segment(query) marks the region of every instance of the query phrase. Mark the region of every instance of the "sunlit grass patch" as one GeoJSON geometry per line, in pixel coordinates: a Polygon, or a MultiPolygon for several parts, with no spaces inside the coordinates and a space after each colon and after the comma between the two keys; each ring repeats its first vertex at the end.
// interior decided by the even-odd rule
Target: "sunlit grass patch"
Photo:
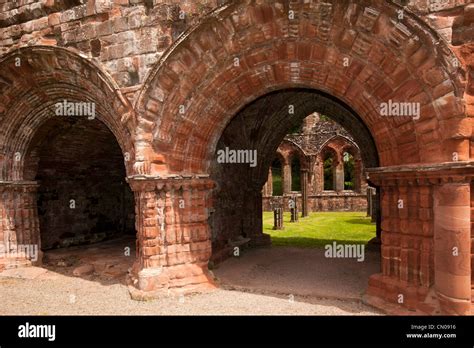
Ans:
{"type": "Polygon", "coordinates": [[[294,223],[290,223],[290,213],[284,213],[284,230],[273,230],[273,212],[263,212],[263,223],[264,233],[270,234],[272,238],[272,245],[281,246],[320,247],[335,241],[341,244],[365,244],[370,240],[376,236],[376,225],[370,221],[370,217],[366,217],[366,212],[316,212],[305,218],[300,217],[299,222],[294,223]]]}

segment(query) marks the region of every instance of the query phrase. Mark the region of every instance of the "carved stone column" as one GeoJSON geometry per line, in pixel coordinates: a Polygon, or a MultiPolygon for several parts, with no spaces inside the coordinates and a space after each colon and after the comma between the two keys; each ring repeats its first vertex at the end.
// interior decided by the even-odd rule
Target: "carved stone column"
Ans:
{"type": "Polygon", "coordinates": [[[372,216],[373,202],[373,192],[374,188],[370,187],[368,187],[366,191],[367,199],[367,217],[371,217],[372,216]]]}
{"type": "Polygon", "coordinates": [[[379,168],[369,169],[369,181],[380,187],[381,201],[382,274],[371,275],[367,292],[367,301],[377,306],[382,299],[387,304],[382,307],[398,314],[403,309],[429,314],[469,314],[472,306],[471,301],[470,228],[470,182],[474,175],[473,162],[457,162],[442,164],[379,168]]]}
{"type": "MultiPolygon", "coordinates": [[[[344,163],[342,158],[338,158],[336,165],[335,163],[334,176],[334,187],[335,191],[339,192],[344,190],[344,163]]],[[[337,156],[340,157],[342,156],[337,156]]]]}
{"type": "Polygon", "coordinates": [[[464,182],[454,183],[450,182],[443,182],[435,186],[434,193],[434,241],[435,287],[441,306],[442,312],[449,314],[470,314],[471,304],[471,229],[470,182],[464,182]]]}
{"type": "Polygon", "coordinates": [[[273,195],[273,180],[272,173],[272,169],[270,166],[268,173],[267,181],[266,182],[263,189],[263,195],[268,197],[273,195]]]}
{"type": "Polygon", "coordinates": [[[302,217],[307,217],[309,213],[308,214],[309,209],[308,204],[308,171],[306,170],[302,170],[301,173],[301,180],[302,200],[302,217]]]}
{"type": "Polygon", "coordinates": [[[149,296],[154,297],[163,291],[190,292],[214,287],[212,278],[208,271],[208,264],[211,254],[211,242],[210,229],[208,223],[209,211],[212,205],[210,194],[214,184],[211,180],[204,178],[175,178],[163,179],[151,177],[130,177],[129,181],[135,195],[136,209],[137,251],[137,260],[135,264],[129,282],[140,291],[132,291],[132,296],[149,296]]]}
{"type": "Polygon", "coordinates": [[[242,208],[242,212],[247,218],[242,220],[243,226],[243,230],[245,234],[250,240],[249,245],[254,246],[262,246],[271,244],[271,239],[269,235],[264,233],[262,228],[263,222],[262,197],[261,192],[256,189],[249,189],[245,195],[246,199],[244,206],[242,208]]]}
{"type": "Polygon", "coordinates": [[[11,268],[41,263],[42,257],[39,224],[37,206],[37,183],[28,181],[19,181],[15,182],[0,182],[0,268],[11,268]]]}
{"type": "Polygon", "coordinates": [[[283,190],[283,194],[290,194],[290,193],[292,189],[292,179],[291,166],[289,162],[285,159],[284,163],[282,163],[282,173],[283,179],[282,177],[283,190]]]}
{"type": "Polygon", "coordinates": [[[271,207],[273,211],[274,217],[274,221],[273,230],[280,230],[284,229],[284,220],[283,197],[281,197],[275,196],[277,197],[272,197],[271,203],[271,207]]]}

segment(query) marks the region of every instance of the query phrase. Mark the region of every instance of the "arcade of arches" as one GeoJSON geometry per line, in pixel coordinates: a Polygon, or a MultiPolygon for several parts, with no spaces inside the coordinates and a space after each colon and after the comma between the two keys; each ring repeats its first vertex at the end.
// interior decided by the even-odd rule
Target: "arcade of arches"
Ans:
{"type": "Polygon", "coordinates": [[[355,162],[354,191],[346,194],[355,196],[365,186],[360,174],[364,172],[370,186],[376,187],[380,198],[381,272],[370,277],[365,300],[384,309],[402,308],[423,313],[468,314],[472,312],[474,269],[472,223],[474,215],[473,190],[474,48],[472,44],[473,6],[467,1],[412,1],[405,7],[402,1],[348,0],[277,1],[269,0],[210,1],[207,6],[176,2],[122,1],[45,1],[32,4],[9,1],[0,3],[0,226],[1,268],[28,263],[28,255],[9,253],[28,243],[45,248],[79,242],[90,242],[109,237],[111,232],[129,233],[135,223],[136,259],[129,281],[135,292],[151,297],[168,290],[195,291],[215,286],[207,268],[209,260],[219,254],[229,240],[248,239],[251,246],[268,245],[271,239],[262,232],[262,202],[269,171],[275,161],[275,153],[289,131],[315,112],[329,117],[351,133],[352,140],[339,136],[308,157],[294,149],[295,141],[286,141],[280,151],[285,192],[293,190],[287,153],[298,153],[301,178],[294,188],[312,187],[312,206],[319,206],[317,195],[331,191],[345,195],[342,148],[353,141],[359,147],[344,150],[355,162]],[[217,162],[216,152],[223,148],[255,150],[259,157],[256,165],[217,162]],[[54,112],[57,102],[94,105],[94,119],[61,118],[54,112]],[[418,117],[389,117],[380,113],[381,104],[418,104],[418,117]],[[73,218],[63,206],[73,199],[78,210],[73,218]]]}
{"type": "MultiPolygon", "coordinates": [[[[296,197],[298,205],[304,216],[313,211],[362,211],[367,209],[367,182],[363,174],[364,169],[361,157],[361,151],[349,133],[335,122],[328,120],[319,120],[319,115],[315,113],[305,118],[302,127],[295,133],[287,135],[277,150],[277,155],[269,170],[268,179],[263,188],[263,211],[270,211],[272,207],[272,197],[279,196],[296,197]]],[[[288,205],[284,203],[283,208],[287,209],[288,205]]]]}

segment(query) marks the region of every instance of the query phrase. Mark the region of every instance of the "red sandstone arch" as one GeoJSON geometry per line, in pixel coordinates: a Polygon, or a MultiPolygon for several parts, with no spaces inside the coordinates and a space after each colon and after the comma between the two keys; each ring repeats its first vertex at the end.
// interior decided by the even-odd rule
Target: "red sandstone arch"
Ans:
{"type": "Polygon", "coordinates": [[[284,143],[288,143],[292,148],[289,153],[288,156],[290,160],[291,160],[296,157],[298,158],[303,169],[308,167],[308,162],[306,157],[307,155],[305,152],[299,145],[292,141],[286,140],[285,139],[284,143]]]}
{"type": "Polygon", "coordinates": [[[416,17],[406,13],[403,20],[398,20],[396,5],[367,1],[293,3],[268,1],[259,3],[249,0],[226,5],[214,12],[180,39],[160,61],[147,80],[136,105],[140,115],[139,129],[144,134],[153,133],[152,137],[141,136],[136,150],[148,156],[152,149],[155,154],[148,157],[151,167],[146,166],[149,173],[206,173],[209,158],[222,130],[239,109],[251,101],[271,91],[289,87],[300,87],[321,90],[338,98],[353,108],[366,124],[375,140],[382,166],[408,164],[446,162],[451,161],[453,152],[457,152],[462,160],[469,159],[469,139],[471,132],[471,121],[466,117],[463,99],[464,85],[464,72],[453,64],[455,57],[443,40],[416,17]],[[383,118],[377,113],[380,103],[389,100],[421,103],[421,117],[419,121],[403,118],[383,118]],[[294,11],[295,19],[290,20],[287,13],[294,11]],[[179,113],[180,105],[184,106],[184,114],[179,113]],[[234,66],[235,58],[239,58],[239,66],[234,66]],[[349,65],[343,65],[346,57],[349,65]]]}
{"type": "Polygon", "coordinates": [[[324,143],[322,144],[320,148],[321,148],[320,152],[324,152],[322,151],[327,147],[333,147],[333,143],[336,142],[346,143],[341,146],[340,150],[341,152],[345,151],[349,151],[355,157],[360,157],[360,150],[358,146],[350,139],[342,135],[338,134],[330,138],[324,143]]]}
{"type": "MultiPolygon", "coordinates": [[[[471,253],[469,236],[472,169],[469,144],[472,133],[472,119],[466,117],[464,101],[464,71],[458,67],[449,46],[421,20],[405,11],[404,18],[400,21],[397,5],[373,0],[323,1],[299,1],[243,0],[224,5],[182,36],[163,56],[144,84],[134,108],[138,116],[136,124],[133,110],[109,77],[92,62],[67,49],[37,46],[9,53],[0,60],[0,180],[2,193],[0,233],[18,236],[18,242],[30,240],[36,233],[33,184],[23,181],[23,161],[12,162],[15,152],[25,152],[34,132],[49,116],[47,108],[57,99],[81,97],[97,103],[100,118],[115,135],[124,152],[136,155],[134,168],[128,163],[127,174],[140,174],[130,179],[136,200],[139,257],[134,269],[134,284],[143,291],[189,288],[194,289],[213,282],[207,271],[212,246],[208,221],[213,205],[209,195],[215,183],[207,179],[215,149],[223,132],[237,113],[259,98],[259,111],[266,101],[293,102],[307,116],[313,106],[298,97],[302,90],[320,91],[345,104],[360,117],[375,141],[380,167],[370,171],[370,180],[380,187],[382,211],[382,273],[371,278],[368,294],[396,304],[400,293],[406,297],[405,307],[427,313],[468,313],[471,308],[471,253]],[[378,107],[389,99],[405,102],[419,102],[422,106],[420,120],[380,117],[378,107]],[[22,54],[26,62],[20,70],[13,66],[15,54],[22,54]],[[460,247],[460,259],[449,258],[450,247],[456,243],[460,247]],[[281,101],[276,94],[266,98],[269,92],[292,89],[281,101]],[[401,197],[410,211],[395,208],[401,197]],[[452,163],[453,152],[457,152],[459,163],[452,163]]],[[[254,194],[246,208],[250,214],[243,227],[254,246],[268,242],[258,225],[262,198],[254,194]]],[[[248,192],[254,193],[261,173],[257,173],[248,192]]],[[[282,117],[286,114],[277,104],[272,111],[282,117]]]]}
{"type": "MultiPolygon", "coordinates": [[[[118,87],[110,76],[94,62],[68,49],[48,46],[30,46],[13,51],[2,57],[0,61],[0,141],[1,147],[0,151],[1,161],[0,180],[8,181],[24,179],[23,174],[24,162],[29,146],[37,129],[49,119],[54,117],[54,104],[65,99],[73,101],[87,101],[96,103],[97,119],[105,123],[115,136],[124,154],[128,153],[132,160],[134,155],[133,141],[134,135],[134,120],[132,108],[127,100],[122,96],[118,87]],[[16,154],[20,155],[16,161],[14,158],[16,154]]],[[[131,173],[133,161],[126,162],[127,172],[131,173]]]]}
{"type": "MultiPolygon", "coordinates": [[[[382,273],[371,277],[368,295],[397,305],[398,296],[402,294],[407,301],[402,306],[428,313],[469,313],[471,306],[470,246],[465,237],[470,233],[469,181],[472,176],[470,149],[473,122],[466,114],[464,97],[465,74],[445,41],[418,18],[405,10],[401,20],[397,11],[404,9],[392,3],[367,0],[293,2],[243,0],[224,5],[187,32],[169,49],[149,75],[135,105],[138,116],[136,145],[138,173],[169,182],[180,175],[187,182],[194,176],[207,177],[212,169],[212,157],[221,136],[236,114],[256,101],[263,103],[271,92],[293,89],[320,91],[346,105],[360,117],[375,142],[380,167],[370,171],[370,182],[380,187],[382,211],[382,273]],[[421,103],[420,119],[379,116],[380,104],[388,101],[421,103]],[[462,245],[462,257],[455,260],[448,257],[448,248],[454,244],[462,245]],[[396,209],[396,201],[401,198],[411,207],[411,211],[396,209]],[[459,219],[446,217],[451,209],[459,209],[459,219]],[[455,151],[459,163],[452,163],[455,151]],[[453,237],[454,231],[462,231],[461,235],[453,237]],[[432,303],[432,290],[438,302],[432,303]]],[[[174,278],[181,270],[179,262],[167,262],[166,279],[148,273],[138,277],[143,283],[139,289],[152,289],[178,283],[174,278]]],[[[197,276],[207,273],[204,265],[210,254],[209,242],[200,249],[198,261],[190,261],[189,272],[197,276]]],[[[256,227],[258,219],[255,214],[245,226],[254,245],[269,242],[256,227]]],[[[202,213],[198,228],[208,229],[205,207],[201,205],[195,208],[202,213]]],[[[143,247],[154,242],[143,227],[139,233],[143,247]]],[[[153,204],[164,191],[160,190],[142,203],[143,207],[153,204]]],[[[141,190],[152,193],[156,184],[150,179],[141,190]]],[[[307,114],[311,111],[306,99],[297,105],[307,114]]],[[[145,254],[144,259],[148,265],[159,264],[145,254]]],[[[294,98],[286,96],[282,102],[298,101],[295,93],[294,98]]],[[[255,203],[249,207],[256,213],[259,208],[255,203]]],[[[196,195],[203,194],[196,181],[196,195]]],[[[186,224],[180,225],[192,231],[194,227],[186,224]]],[[[281,117],[283,110],[273,110],[281,117]]],[[[170,196],[179,194],[171,189],[170,196]]],[[[211,185],[206,179],[201,185],[211,185]]],[[[272,93],[273,101],[279,98],[272,93]]]]}
{"type": "Polygon", "coordinates": [[[308,165],[306,157],[307,155],[303,149],[299,145],[294,142],[290,140],[285,139],[280,145],[276,151],[277,155],[280,159],[280,161],[285,162],[291,164],[292,159],[297,157],[304,169],[308,165]]]}

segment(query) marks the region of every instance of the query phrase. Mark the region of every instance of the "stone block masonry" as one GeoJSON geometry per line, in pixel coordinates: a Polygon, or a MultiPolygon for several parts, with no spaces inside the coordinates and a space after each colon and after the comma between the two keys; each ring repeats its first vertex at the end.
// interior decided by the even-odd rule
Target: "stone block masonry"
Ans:
{"type": "MultiPolygon", "coordinates": [[[[47,215],[67,219],[52,195],[45,201],[38,200],[54,182],[48,174],[68,165],[48,159],[48,147],[60,153],[76,151],[70,146],[51,146],[59,135],[73,139],[67,130],[80,129],[76,118],[57,135],[47,124],[59,122],[50,108],[62,101],[95,103],[96,120],[110,131],[108,140],[118,146],[103,146],[105,153],[95,163],[92,156],[82,156],[67,164],[80,166],[93,163],[115,168],[101,169],[103,181],[126,186],[124,175],[133,192],[138,257],[129,280],[138,297],[170,291],[192,291],[213,287],[206,266],[211,256],[237,240],[248,240],[249,246],[269,245],[270,237],[262,233],[262,192],[275,152],[289,131],[314,111],[328,116],[349,132],[360,149],[360,159],[369,175],[368,184],[376,188],[380,197],[381,273],[371,276],[367,297],[384,308],[432,314],[469,314],[472,310],[472,208],[474,91],[472,27],[474,10],[470,1],[411,1],[405,7],[402,1],[264,0],[209,1],[77,0],[9,1],[0,1],[0,233],[2,245],[29,242],[40,244],[44,232],[39,212],[45,207],[47,215]],[[216,151],[224,147],[258,151],[258,164],[253,168],[241,164],[216,162],[216,151]],[[388,101],[419,106],[418,118],[381,116],[379,107],[388,101]]],[[[94,202],[103,215],[117,220],[121,216],[108,207],[119,191],[112,189],[106,203],[94,202]]],[[[95,138],[82,127],[84,146],[89,152],[100,151],[100,131],[95,138]]],[[[11,259],[3,257],[0,268],[31,261],[26,257],[11,259]]],[[[83,224],[89,227],[97,210],[93,209],[83,224]]],[[[335,189],[341,189],[341,180],[335,180],[335,189]]],[[[303,192],[310,199],[312,192],[303,192]]]]}

